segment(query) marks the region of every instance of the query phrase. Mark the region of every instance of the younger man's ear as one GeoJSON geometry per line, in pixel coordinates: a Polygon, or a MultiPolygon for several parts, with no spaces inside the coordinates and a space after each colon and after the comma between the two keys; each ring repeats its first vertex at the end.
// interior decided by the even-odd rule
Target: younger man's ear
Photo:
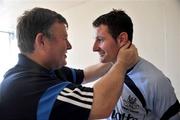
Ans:
{"type": "Polygon", "coordinates": [[[128,34],[125,32],[121,32],[117,38],[117,41],[120,48],[125,45],[128,41],[128,34]]]}

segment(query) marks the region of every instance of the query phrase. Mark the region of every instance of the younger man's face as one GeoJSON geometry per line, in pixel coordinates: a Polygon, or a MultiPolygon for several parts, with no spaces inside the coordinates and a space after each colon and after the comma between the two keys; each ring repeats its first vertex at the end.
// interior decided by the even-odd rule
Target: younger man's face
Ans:
{"type": "Polygon", "coordinates": [[[96,36],[95,41],[93,46],[93,50],[94,52],[98,52],[100,56],[100,61],[103,63],[111,62],[115,62],[116,61],[116,57],[118,53],[119,49],[119,47],[117,43],[116,41],[115,43],[115,40],[111,35],[108,30],[108,26],[107,25],[103,25],[104,24],[100,25],[100,26],[96,28],[96,36]]]}

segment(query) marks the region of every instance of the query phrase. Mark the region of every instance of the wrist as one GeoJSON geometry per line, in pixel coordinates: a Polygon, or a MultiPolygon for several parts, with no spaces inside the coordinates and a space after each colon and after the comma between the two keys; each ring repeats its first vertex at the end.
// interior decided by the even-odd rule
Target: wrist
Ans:
{"type": "Polygon", "coordinates": [[[123,74],[125,74],[128,68],[129,67],[125,66],[127,65],[122,62],[117,62],[112,65],[117,69],[117,70],[123,74]]]}

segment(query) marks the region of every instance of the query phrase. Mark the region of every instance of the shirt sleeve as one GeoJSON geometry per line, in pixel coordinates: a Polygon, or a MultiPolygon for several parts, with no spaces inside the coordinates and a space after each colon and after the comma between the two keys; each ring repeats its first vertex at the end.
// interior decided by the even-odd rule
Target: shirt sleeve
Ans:
{"type": "Polygon", "coordinates": [[[60,78],[62,80],[71,82],[77,84],[81,84],[82,83],[84,78],[84,74],[83,70],[70,68],[65,66],[63,67],[62,68],[55,71],[55,73],[59,79],[60,78]]]}
{"type": "Polygon", "coordinates": [[[180,117],[178,113],[180,110],[180,105],[178,100],[175,94],[174,89],[171,84],[170,80],[164,76],[165,77],[161,77],[159,81],[156,83],[155,88],[156,95],[154,103],[156,104],[154,104],[155,112],[157,113],[155,113],[160,119],[161,120],[167,119],[172,120],[180,120],[180,117]]]}
{"type": "Polygon", "coordinates": [[[93,100],[93,88],[84,87],[80,85],[70,84],[62,90],[58,95],[57,97],[50,116],[50,120],[84,120],[88,120],[90,111],[92,106],[93,100]]]}

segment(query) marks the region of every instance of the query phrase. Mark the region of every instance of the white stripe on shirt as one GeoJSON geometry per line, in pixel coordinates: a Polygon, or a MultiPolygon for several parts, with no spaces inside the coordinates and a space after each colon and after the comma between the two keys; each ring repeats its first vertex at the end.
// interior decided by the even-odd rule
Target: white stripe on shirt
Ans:
{"type": "Polygon", "coordinates": [[[71,99],[58,95],[57,99],[65,102],[70,103],[74,105],[82,107],[87,109],[91,109],[91,105],[85,104],[86,103],[81,103],[71,99]]]}
{"type": "Polygon", "coordinates": [[[68,88],[64,88],[64,91],[71,92],[72,92],[76,91],[82,95],[93,96],[93,92],[86,92],[82,91],[78,88],[76,88],[72,90],[68,88]]]}
{"type": "Polygon", "coordinates": [[[73,92],[67,93],[66,93],[62,91],[61,90],[61,94],[68,97],[69,96],[70,96],[74,97],[83,101],[92,102],[93,101],[92,98],[83,97],[73,92]]]}

